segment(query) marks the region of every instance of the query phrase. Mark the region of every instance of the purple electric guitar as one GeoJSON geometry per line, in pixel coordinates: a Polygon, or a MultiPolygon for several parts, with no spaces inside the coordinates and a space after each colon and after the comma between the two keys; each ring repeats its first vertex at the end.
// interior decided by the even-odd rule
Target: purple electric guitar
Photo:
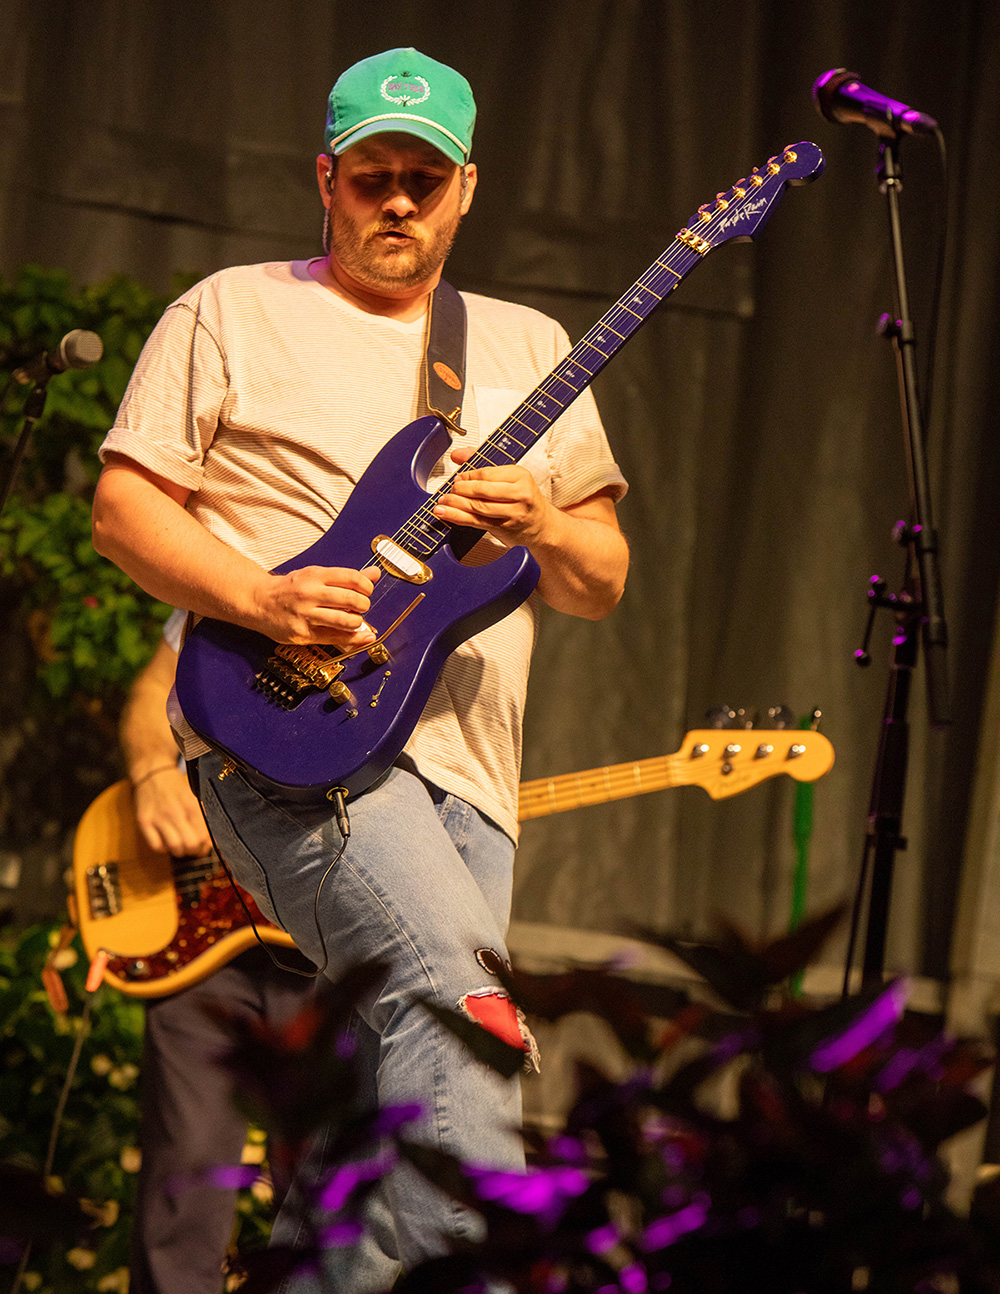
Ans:
{"type": "MultiPolygon", "coordinates": [[[[279,574],[311,564],[359,569],[376,564],[382,571],[366,619],[377,634],[376,642],[349,655],[318,646],[280,645],[258,633],[225,622],[203,619],[188,637],[178,661],[177,694],[188,723],[216,750],[268,780],[292,799],[315,800],[336,786],[356,795],[395,761],[417,722],[445,659],[458,644],[510,613],[530,595],[539,577],[538,566],[524,547],[514,547],[486,566],[466,567],[460,561],[482,536],[481,531],[444,524],[433,516],[434,503],[450,486],[427,493],[428,474],[450,446],[450,433],[436,417],[422,417],[398,432],[370,463],[331,528],[312,546],[276,569],[279,574]]],[[[652,312],[709,251],[727,241],[752,239],[769,217],[787,185],[803,184],[820,175],[825,163],[817,145],[806,141],[789,147],[698,211],[657,259],[458,471],[518,462],[652,312]]]]}

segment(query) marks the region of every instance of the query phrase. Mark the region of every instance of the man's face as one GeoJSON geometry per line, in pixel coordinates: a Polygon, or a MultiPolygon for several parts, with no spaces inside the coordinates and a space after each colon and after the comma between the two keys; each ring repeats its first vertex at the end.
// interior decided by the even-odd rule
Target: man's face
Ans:
{"type": "Polygon", "coordinates": [[[464,195],[460,169],[434,147],[403,133],[386,133],[358,143],[339,156],[332,184],[330,211],[330,252],[356,281],[373,290],[414,288],[434,276],[446,259],[459,224],[471,200],[471,189],[464,195]]]}

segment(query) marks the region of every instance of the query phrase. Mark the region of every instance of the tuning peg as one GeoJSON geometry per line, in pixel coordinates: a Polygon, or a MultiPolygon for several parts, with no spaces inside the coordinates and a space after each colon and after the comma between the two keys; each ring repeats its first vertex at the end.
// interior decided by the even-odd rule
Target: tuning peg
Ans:
{"type": "Polygon", "coordinates": [[[707,727],[715,729],[728,729],[737,728],[742,726],[738,719],[737,714],[730,706],[720,705],[711,708],[706,712],[705,721],[707,727]]]}
{"type": "Polygon", "coordinates": [[[786,705],[770,707],[767,712],[769,726],[776,730],[780,730],[796,727],[796,720],[793,711],[786,705]]]}
{"type": "Polygon", "coordinates": [[[811,711],[810,718],[810,728],[815,731],[818,730],[822,717],[822,712],[820,708],[815,708],[811,711]]]}
{"type": "Polygon", "coordinates": [[[757,724],[759,716],[757,711],[753,709],[748,709],[741,707],[736,712],[737,726],[741,728],[748,729],[754,728],[757,724]]]}

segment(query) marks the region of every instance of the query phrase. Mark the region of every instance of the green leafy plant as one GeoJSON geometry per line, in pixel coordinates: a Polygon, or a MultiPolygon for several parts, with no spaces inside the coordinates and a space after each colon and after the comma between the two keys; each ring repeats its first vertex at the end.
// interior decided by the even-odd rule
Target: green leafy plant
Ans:
{"type": "MultiPolygon", "coordinates": [[[[7,685],[0,696],[0,723],[5,735],[0,796],[0,844],[26,867],[65,861],[71,833],[90,798],[120,775],[116,737],[117,712],[132,679],[151,654],[169,609],[146,595],[90,545],[90,506],[99,468],[97,449],[110,427],[143,343],[168,302],[124,275],[78,290],[61,270],[27,266],[10,282],[0,281],[0,369],[8,372],[76,327],[99,333],[105,354],[95,367],[59,374],[49,384],[44,416],[37,423],[0,522],[0,646],[6,653],[7,685]]],[[[53,1294],[124,1290],[135,1173],[138,1166],[138,1073],[143,1010],[136,1001],[105,987],[99,990],[85,1019],[81,947],[76,942],[61,953],[70,1009],[54,1012],[41,985],[41,972],[56,930],[36,923],[0,949],[0,1274],[26,1238],[38,1237],[23,1288],[53,1294]],[[41,1179],[52,1120],[67,1066],[78,1040],[83,1048],[56,1148],[51,1197],[41,1179]],[[83,1231],[71,1203],[85,1201],[83,1231]]],[[[237,1202],[239,1246],[251,1249],[265,1242],[271,1224],[267,1185],[257,1168],[237,1202]]],[[[0,379],[0,480],[9,475],[27,389],[0,379]]],[[[261,1159],[264,1135],[252,1130],[249,1157],[261,1159]]],[[[57,881],[45,917],[62,907],[57,881]]]]}
{"type": "MultiPolygon", "coordinates": [[[[94,699],[113,708],[152,650],[168,610],[140,590],[112,564],[97,556],[90,543],[90,504],[99,469],[97,450],[113,420],[142,345],[168,302],[124,275],[77,291],[63,271],[26,266],[12,283],[0,283],[0,352],[8,369],[41,349],[55,347],[66,332],[79,327],[98,332],[105,348],[102,360],[90,369],[63,372],[49,383],[45,412],[36,427],[5,512],[0,517],[0,598],[21,609],[38,652],[37,680],[45,697],[66,701],[94,699]]],[[[6,451],[0,472],[9,473],[27,389],[10,381],[0,403],[0,443],[6,451]]]]}
{"type": "Polygon", "coordinates": [[[94,996],[87,1021],[83,1016],[85,963],[77,941],[58,954],[56,962],[70,1001],[66,1012],[53,1011],[42,983],[42,969],[59,935],[55,927],[39,926],[26,930],[16,944],[0,953],[0,1111],[0,1165],[41,1175],[44,1167],[54,1112],[77,1039],[83,1034],[78,1066],[57,1142],[49,1190],[92,1202],[92,1229],[77,1235],[73,1244],[36,1248],[25,1286],[55,1290],[104,1290],[117,1288],[108,1282],[127,1265],[128,1227],[137,1165],[138,1079],[142,1031],[141,1004],[103,988],[94,996]]]}
{"type": "MultiPolygon", "coordinates": [[[[69,999],[66,1011],[54,1010],[42,985],[42,970],[58,942],[58,928],[44,924],[25,931],[16,942],[0,949],[0,1202],[7,1191],[32,1200],[32,1216],[37,1218],[42,1200],[54,1208],[49,1234],[57,1243],[45,1244],[45,1227],[39,1226],[23,1288],[41,1294],[103,1294],[126,1289],[132,1206],[140,1155],[138,1143],[143,1011],[141,1003],[106,986],[97,989],[85,1011],[85,959],[78,938],[53,957],[69,999]],[[42,1180],[54,1115],[76,1042],[81,1052],[59,1131],[49,1182],[42,1180]],[[67,1208],[55,1212],[58,1203],[83,1202],[83,1225],[67,1208]]],[[[269,1191],[259,1161],[251,1169],[237,1203],[235,1245],[250,1252],[264,1244],[270,1229],[269,1191]]],[[[0,1208],[0,1273],[11,1272],[20,1255],[20,1244],[3,1246],[4,1235],[23,1242],[25,1233],[11,1237],[11,1207],[0,1208]]],[[[263,1132],[251,1128],[246,1158],[263,1160],[263,1132]]]]}

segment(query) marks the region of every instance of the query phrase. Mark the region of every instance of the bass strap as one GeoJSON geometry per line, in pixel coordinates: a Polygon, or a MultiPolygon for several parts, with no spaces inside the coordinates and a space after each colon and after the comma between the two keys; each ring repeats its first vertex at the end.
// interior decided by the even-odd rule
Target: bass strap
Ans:
{"type": "Polygon", "coordinates": [[[459,425],[465,386],[466,336],[467,330],[466,307],[458,291],[442,279],[432,294],[428,309],[427,337],[424,366],[426,403],[429,411],[440,419],[454,434],[465,435],[465,430],[459,425]]]}

